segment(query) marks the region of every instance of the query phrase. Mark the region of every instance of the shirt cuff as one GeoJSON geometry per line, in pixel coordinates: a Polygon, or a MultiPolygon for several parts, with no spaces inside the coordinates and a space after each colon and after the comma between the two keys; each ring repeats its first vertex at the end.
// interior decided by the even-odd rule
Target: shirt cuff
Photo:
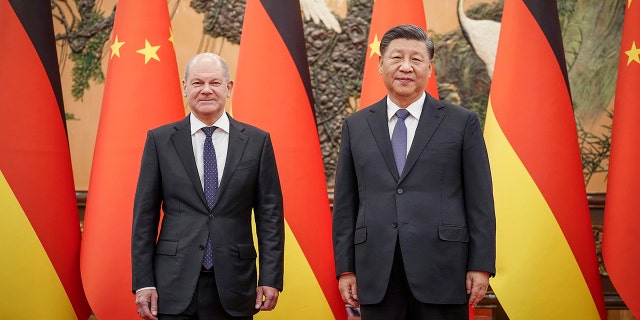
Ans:
{"type": "Polygon", "coordinates": [[[141,291],[146,290],[151,290],[151,289],[155,290],[157,288],[155,287],[144,287],[136,290],[136,294],[141,291]]]}

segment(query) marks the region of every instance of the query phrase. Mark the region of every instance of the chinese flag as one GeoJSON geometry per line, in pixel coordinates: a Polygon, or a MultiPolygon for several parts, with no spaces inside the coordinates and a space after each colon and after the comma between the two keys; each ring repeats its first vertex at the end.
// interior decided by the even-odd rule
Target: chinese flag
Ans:
{"type": "Polygon", "coordinates": [[[331,216],[318,134],[314,115],[313,102],[300,7],[298,0],[248,0],[244,20],[233,100],[233,114],[237,119],[257,126],[269,132],[272,138],[283,191],[286,228],[285,288],[274,311],[258,313],[257,319],[291,319],[295,318],[332,319],[346,319],[346,309],[339,295],[334,269],[331,233],[331,216]]]}
{"type": "Polygon", "coordinates": [[[640,319],[640,279],[637,274],[640,269],[640,250],[638,246],[640,235],[637,230],[640,225],[640,213],[635,206],[640,188],[640,168],[638,162],[640,151],[638,147],[638,124],[640,120],[640,91],[638,87],[640,80],[640,3],[628,0],[624,20],[615,101],[606,201],[605,207],[603,241],[603,255],[605,266],[611,280],[617,291],[635,317],[640,319]]]}
{"type": "Polygon", "coordinates": [[[0,319],[87,319],[91,313],[84,295],[79,274],[80,229],[69,148],[65,128],[65,121],[50,2],[46,0],[28,1],[0,0],[0,40],[3,57],[0,61],[0,183],[0,251],[2,255],[0,266],[0,319]]]}
{"type": "Polygon", "coordinates": [[[497,271],[491,285],[497,297],[510,319],[606,319],[606,317],[583,175],[575,121],[570,94],[556,1],[552,0],[505,0],[496,62],[485,125],[485,134],[492,170],[497,223],[497,271]]]}
{"type": "Polygon", "coordinates": [[[108,68],[88,193],[81,257],[81,272],[87,298],[97,318],[102,320],[117,319],[139,319],[134,296],[131,292],[131,231],[133,202],[143,147],[149,129],[184,118],[184,111],[167,4],[166,0],[119,0],[111,38],[108,68]]]}
{"type": "MultiPolygon", "coordinates": [[[[380,56],[380,41],[387,30],[395,26],[402,24],[412,24],[427,30],[423,4],[423,0],[375,0],[373,7],[367,52],[364,68],[359,109],[364,108],[378,101],[384,97],[386,93],[386,89],[384,85],[378,68],[378,64],[380,56]]],[[[437,98],[439,97],[437,89],[435,71],[432,75],[427,84],[426,89],[428,93],[437,98]]]]}

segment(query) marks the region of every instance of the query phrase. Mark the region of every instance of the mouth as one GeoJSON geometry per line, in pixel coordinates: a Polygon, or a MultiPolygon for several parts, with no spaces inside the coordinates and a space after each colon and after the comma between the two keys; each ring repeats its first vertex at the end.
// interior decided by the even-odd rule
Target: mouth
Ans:
{"type": "Polygon", "coordinates": [[[413,82],[413,79],[409,78],[405,78],[404,77],[400,78],[396,78],[396,81],[398,81],[402,83],[406,83],[413,82]]]}

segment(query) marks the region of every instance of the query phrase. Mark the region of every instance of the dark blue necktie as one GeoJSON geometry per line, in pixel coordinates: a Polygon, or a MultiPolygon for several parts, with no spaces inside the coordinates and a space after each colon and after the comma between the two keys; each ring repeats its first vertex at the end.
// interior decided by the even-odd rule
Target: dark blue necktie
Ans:
{"type": "MultiPolygon", "coordinates": [[[[203,168],[204,192],[209,210],[211,210],[215,204],[218,187],[218,178],[217,161],[215,151],[212,140],[212,135],[217,127],[214,126],[210,127],[203,127],[202,130],[206,136],[204,144],[203,161],[203,168]]],[[[208,270],[212,268],[213,264],[211,236],[209,236],[204,250],[203,267],[208,270]]]]}
{"type": "Polygon", "coordinates": [[[407,128],[404,120],[408,117],[409,113],[406,109],[399,109],[396,113],[398,119],[394,128],[392,135],[391,141],[396,165],[399,175],[401,175],[406,162],[407,146],[407,128]]]}

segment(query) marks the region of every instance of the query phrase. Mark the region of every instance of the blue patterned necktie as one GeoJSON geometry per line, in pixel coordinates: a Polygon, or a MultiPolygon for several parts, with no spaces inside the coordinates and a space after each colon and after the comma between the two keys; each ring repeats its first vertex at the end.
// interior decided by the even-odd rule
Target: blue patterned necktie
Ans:
{"type": "MultiPolygon", "coordinates": [[[[206,136],[204,144],[203,161],[203,168],[204,192],[209,210],[212,209],[216,201],[216,197],[218,189],[218,178],[217,161],[215,151],[212,140],[212,135],[217,127],[213,126],[211,127],[203,127],[202,130],[206,136]]],[[[203,267],[208,270],[212,268],[213,264],[211,236],[209,236],[204,250],[203,267]]]]}
{"type": "Polygon", "coordinates": [[[398,118],[392,134],[391,142],[398,174],[401,175],[406,162],[407,146],[407,128],[404,120],[408,117],[409,113],[406,109],[400,109],[396,112],[397,118],[398,118]]]}

